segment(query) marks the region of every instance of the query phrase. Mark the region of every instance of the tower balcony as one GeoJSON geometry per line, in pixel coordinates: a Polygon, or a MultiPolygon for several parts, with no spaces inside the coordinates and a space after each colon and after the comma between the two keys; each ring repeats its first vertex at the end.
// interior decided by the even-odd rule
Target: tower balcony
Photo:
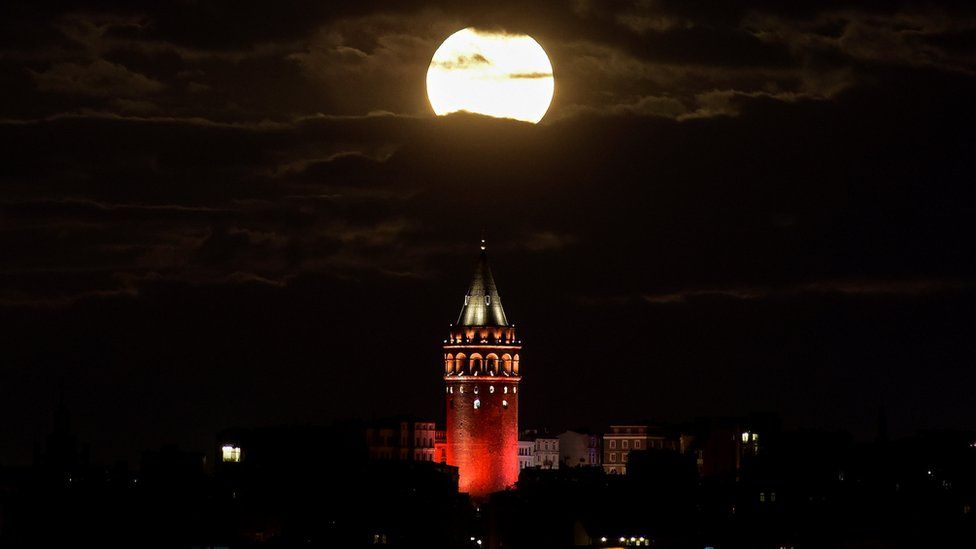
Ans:
{"type": "Polygon", "coordinates": [[[518,345],[522,342],[516,338],[515,326],[452,326],[448,337],[444,342],[445,345],[476,345],[480,344],[495,345],[518,345]]]}
{"type": "Polygon", "coordinates": [[[519,367],[520,359],[520,346],[516,345],[487,346],[481,345],[475,347],[469,346],[457,346],[445,345],[444,362],[444,379],[468,377],[474,378],[495,377],[509,379],[520,379],[519,367]]]}

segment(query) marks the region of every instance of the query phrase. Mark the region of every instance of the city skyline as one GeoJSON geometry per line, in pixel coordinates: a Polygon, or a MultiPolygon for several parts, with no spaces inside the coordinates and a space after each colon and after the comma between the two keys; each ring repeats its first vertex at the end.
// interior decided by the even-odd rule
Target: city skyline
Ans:
{"type": "Polygon", "coordinates": [[[407,3],[327,3],[297,0],[287,6],[94,2],[84,8],[18,2],[0,8],[0,99],[0,325],[5,355],[0,366],[0,464],[29,464],[63,396],[79,435],[99,462],[134,461],[148,447],[211,448],[213,435],[226,427],[315,424],[409,413],[440,423],[443,412],[442,342],[470,274],[470,255],[486,237],[532,373],[520,384],[523,427],[595,428],[647,419],[673,424],[694,419],[774,411],[789,426],[851,431],[859,440],[872,440],[883,412],[893,438],[930,428],[971,429],[976,423],[970,390],[976,380],[973,313],[976,308],[973,124],[973,8],[965,4],[853,3],[843,9],[812,1],[786,6],[757,1],[719,7],[675,2],[407,3]],[[501,36],[525,33],[545,52],[552,69],[507,76],[555,82],[550,103],[538,125],[463,113],[435,117],[424,81],[439,45],[468,26],[501,36]]]}

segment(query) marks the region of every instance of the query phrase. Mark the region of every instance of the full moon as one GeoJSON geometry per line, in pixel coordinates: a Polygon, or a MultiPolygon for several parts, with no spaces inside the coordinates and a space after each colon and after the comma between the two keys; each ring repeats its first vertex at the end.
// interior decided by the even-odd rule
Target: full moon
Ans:
{"type": "Polygon", "coordinates": [[[529,35],[478,30],[471,26],[452,34],[440,46],[433,55],[426,77],[428,98],[435,113],[440,116],[461,111],[538,123],[546,113],[553,97],[554,81],[552,66],[543,48],[529,35]]]}

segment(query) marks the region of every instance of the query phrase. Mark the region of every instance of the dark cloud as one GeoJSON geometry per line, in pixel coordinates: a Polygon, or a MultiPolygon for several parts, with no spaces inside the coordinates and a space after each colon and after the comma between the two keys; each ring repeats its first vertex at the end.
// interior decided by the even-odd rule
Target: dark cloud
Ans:
{"type": "Polygon", "coordinates": [[[432,61],[431,65],[439,66],[445,69],[465,69],[476,66],[483,65],[492,65],[491,61],[480,54],[475,54],[471,56],[462,55],[450,60],[438,61],[439,62],[432,61]]]}
{"type": "Polygon", "coordinates": [[[102,60],[96,60],[90,64],[84,65],[69,63],[58,63],[42,73],[32,73],[40,91],[96,96],[101,97],[138,97],[155,93],[164,88],[161,83],[145,76],[128,70],[123,66],[102,60]]]}
{"type": "Polygon", "coordinates": [[[973,281],[935,280],[901,280],[893,281],[871,280],[832,280],[806,283],[782,287],[747,287],[696,289],[691,289],[670,293],[663,293],[643,295],[641,299],[652,304],[668,304],[683,303],[694,299],[727,298],[739,300],[780,299],[803,294],[833,294],[851,296],[891,296],[922,297],[939,293],[953,294],[972,289],[973,281]]]}
{"type": "Polygon", "coordinates": [[[550,78],[554,75],[550,72],[530,72],[528,73],[510,73],[507,75],[509,78],[520,79],[529,79],[550,78]]]}

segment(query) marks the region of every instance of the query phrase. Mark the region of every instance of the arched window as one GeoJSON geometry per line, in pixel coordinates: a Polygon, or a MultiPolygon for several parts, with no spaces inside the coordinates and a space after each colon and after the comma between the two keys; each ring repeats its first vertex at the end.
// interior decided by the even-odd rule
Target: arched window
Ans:
{"type": "Polygon", "coordinates": [[[451,354],[447,354],[445,360],[445,373],[450,374],[454,372],[455,365],[454,364],[454,356],[451,354]]]}
{"type": "Polygon", "coordinates": [[[462,353],[457,353],[455,360],[455,373],[458,374],[464,373],[467,363],[466,356],[462,353]]]}
{"type": "Polygon", "coordinates": [[[470,358],[470,367],[469,369],[472,374],[483,373],[483,359],[481,355],[477,353],[473,353],[470,358]]]}
{"type": "Polygon", "coordinates": [[[480,399],[478,399],[476,398],[473,403],[473,406],[476,410],[480,408],[481,404],[480,399]]]}
{"type": "Polygon", "coordinates": [[[498,374],[498,357],[495,353],[490,353],[486,358],[486,368],[489,375],[494,375],[498,374]]]}
{"type": "Polygon", "coordinates": [[[517,353],[513,358],[513,371],[515,375],[519,375],[519,356],[517,353]]]}
{"type": "Polygon", "coordinates": [[[502,355],[501,359],[502,361],[502,366],[504,373],[508,374],[512,374],[512,359],[511,355],[506,353],[502,355]]]}

